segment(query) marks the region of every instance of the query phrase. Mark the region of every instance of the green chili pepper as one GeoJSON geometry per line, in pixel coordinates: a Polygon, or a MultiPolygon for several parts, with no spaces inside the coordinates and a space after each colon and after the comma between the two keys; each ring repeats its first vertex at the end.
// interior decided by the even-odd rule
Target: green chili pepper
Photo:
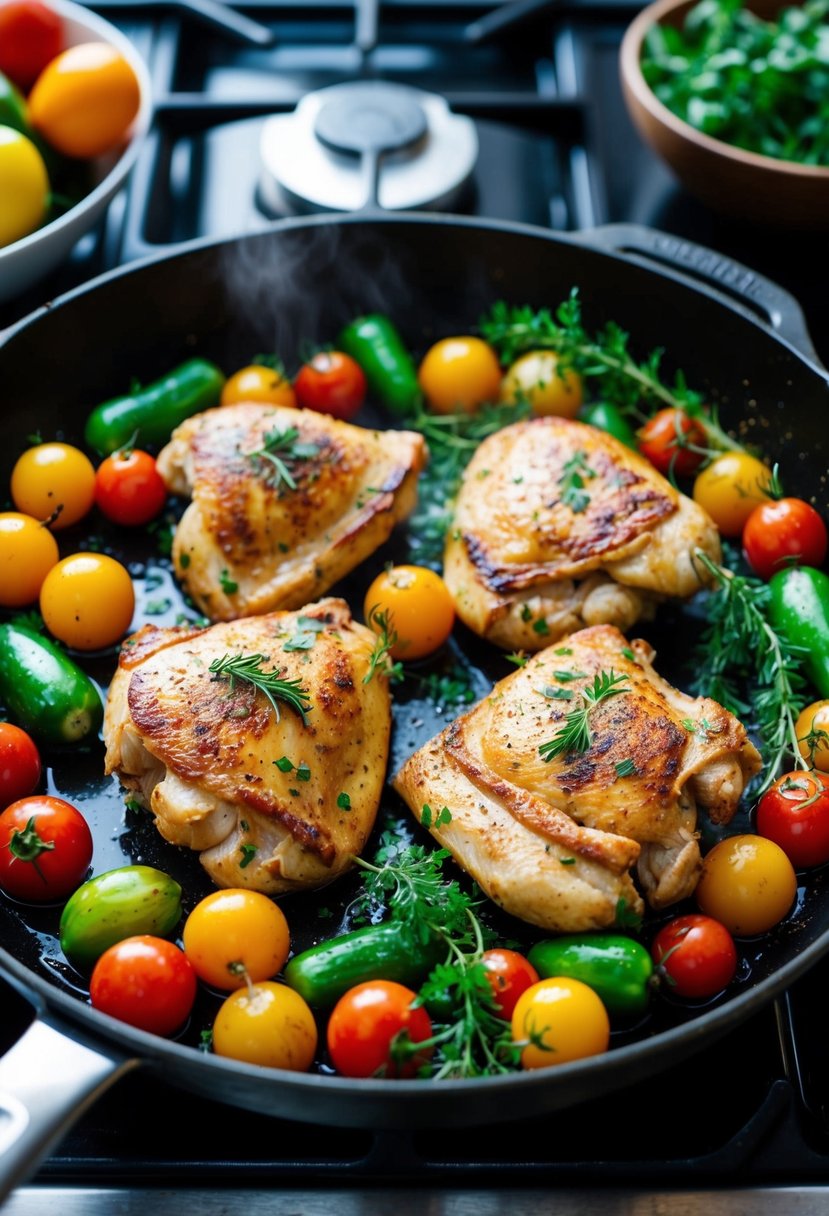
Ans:
{"type": "Polygon", "coordinates": [[[356,319],[344,328],[338,339],[338,347],[357,361],[364,371],[371,391],[395,413],[403,415],[410,412],[420,401],[422,397],[413,360],[398,331],[389,319],[379,314],[371,314],[356,319]]]}
{"type": "Polygon", "coordinates": [[[769,583],[770,592],[769,613],[771,623],[791,644],[805,648],[803,662],[807,674],[822,698],[829,698],[829,576],[819,570],[809,567],[792,567],[780,571],[773,575],[769,583]]]}
{"type": "Polygon", "coordinates": [[[103,454],[110,454],[126,444],[137,434],[137,442],[143,446],[163,444],[168,440],[173,430],[188,417],[218,404],[225,377],[218,367],[203,359],[194,357],[155,382],[131,394],[109,400],[97,406],[88,417],[85,430],[85,438],[88,445],[103,454]]]}
{"type": "Polygon", "coordinates": [[[598,403],[584,407],[580,414],[580,420],[608,433],[633,450],[638,450],[635,432],[624,415],[616,406],[606,403],[598,403]]]}
{"type": "Polygon", "coordinates": [[[54,643],[28,627],[12,623],[0,624],[0,697],[16,720],[27,730],[45,743],[60,746],[82,742],[97,734],[103,720],[103,705],[97,687],[81,669],[54,643]]]}
{"type": "Polygon", "coordinates": [[[322,943],[292,958],[284,970],[284,980],[311,1005],[324,1009],[333,1006],[344,993],[357,984],[374,979],[394,980],[409,986],[417,986],[447,953],[443,939],[431,934],[421,935],[416,929],[396,921],[390,921],[383,924],[360,929],[322,943]]]}
{"type": "Polygon", "coordinates": [[[557,976],[579,979],[595,991],[611,1015],[630,1017],[641,1016],[647,1008],[653,972],[653,963],[649,953],[641,944],[626,936],[607,934],[595,934],[588,936],[572,935],[538,943],[529,951],[528,958],[542,979],[557,976]]]}

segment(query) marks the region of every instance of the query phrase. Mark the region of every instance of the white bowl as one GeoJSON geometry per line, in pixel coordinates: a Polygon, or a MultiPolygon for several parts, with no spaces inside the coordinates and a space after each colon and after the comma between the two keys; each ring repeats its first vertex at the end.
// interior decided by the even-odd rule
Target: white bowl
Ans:
{"type": "Polygon", "coordinates": [[[77,241],[92,228],[125,180],[136,159],[142,142],[150,126],[152,112],[151,83],[147,67],[127,38],[109,22],[69,0],[47,0],[48,4],[63,20],[66,47],[90,41],[104,41],[115,47],[130,63],[139,81],[141,99],[138,113],[130,129],[128,141],[120,152],[111,153],[92,162],[94,187],[80,202],[56,219],[16,242],[0,248],[0,302],[10,299],[45,276],[65,259],[77,241]]]}

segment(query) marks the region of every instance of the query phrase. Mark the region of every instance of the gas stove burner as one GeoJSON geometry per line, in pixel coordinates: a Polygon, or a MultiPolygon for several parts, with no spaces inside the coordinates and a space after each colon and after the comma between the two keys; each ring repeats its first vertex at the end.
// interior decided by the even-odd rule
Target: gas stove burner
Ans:
{"type": "Polygon", "coordinates": [[[453,113],[441,96],[390,82],[354,82],[329,87],[306,95],[291,114],[273,116],[266,121],[261,138],[262,173],[259,192],[266,207],[277,214],[293,211],[357,211],[368,203],[363,156],[372,152],[381,154],[379,177],[379,203],[384,210],[447,209],[456,203],[475,166],[478,152],[477,132],[471,119],[453,113]]]}
{"type": "Polygon", "coordinates": [[[410,95],[410,91],[386,85],[350,85],[348,92],[342,92],[326,101],[316,115],[314,131],[318,139],[332,151],[361,154],[366,151],[376,150],[385,153],[410,147],[423,137],[427,129],[427,120],[422,106],[410,95]]]}

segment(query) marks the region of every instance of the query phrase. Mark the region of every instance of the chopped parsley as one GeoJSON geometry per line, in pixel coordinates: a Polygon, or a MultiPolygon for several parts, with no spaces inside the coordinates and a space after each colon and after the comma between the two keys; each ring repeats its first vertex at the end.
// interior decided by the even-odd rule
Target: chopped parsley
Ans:
{"type": "Polygon", "coordinates": [[[244,869],[252,862],[258,850],[256,845],[248,844],[241,844],[240,849],[242,859],[239,863],[239,868],[244,869]]]}
{"type": "Polygon", "coordinates": [[[342,792],[338,795],[336,804],[338,808],[347,811],[351,810],[351,799],[347,792],[342,792]]]}
{"type": "Polygon", "coordinates": [[[238,590],[238,583],[231,578],[227,569],[223,568],[220,573],[219,580],[222,591],[227,595],[234,595],[238,590]]]}
{"type": "Polygon", "coordinates": [[[588,466],[586,453],[579,449],[564,464],[558,482],[562,492],[561,501],[577,514],[585,511],[590,501],[590,497],[585,488],[586,481],[596,478],[596,473],[588,466]]]}

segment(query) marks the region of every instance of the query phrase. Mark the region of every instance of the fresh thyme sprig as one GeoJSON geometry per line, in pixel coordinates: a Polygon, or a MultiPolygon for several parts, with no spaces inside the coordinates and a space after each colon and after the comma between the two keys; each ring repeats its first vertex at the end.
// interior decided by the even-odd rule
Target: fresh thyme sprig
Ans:
{"type": "Polygon", "coordinates": [[[392,1057],[398,1064],[432,1045],[436,1054],[422,1071],[435,1078],[484,1076],[512,1071],[517,1066],[521,1045],[513,1043],[510,1024],[499,1016],[482,959],[483,952],[494,936],[481,923],[474,910],[482,900],[476,887],[470,895],[454,880],[446,880],[442,867],[449,854],[447,850],[427,851],[423,846],[406,844],[385,832],[373,864],[357,858],[364,873],[364,894],[352,908],[358,919],[376,921],[389,908],[393,919],[405,924],[425,940],[437,936],[446,943],[447,959],[432,970],[417,995],[418,1006],[435,1001],[448,1010],[446,1021],[437,1024],[432,1038],[415,1044],[402,1034],[392,1046],[392,1057]]]}
{"type": "Polygon", "coordinates": [[[703,550],[695,549],[693,557],[715,582],[716,588],[708,594],[705,604],[707,623],[693,657],[698,674],[694,683],[694,692],[711,697],[739,716],[752,713],[761,739],[765,771],[758,794],[764,792],[773,782],[789,756],[797,767],[807,767],[798,748],[796,721],[808,698],[805,694],[808,683],[803,670],[805,650],[792,644],[774,630],[768,619],[769,587],[759,579],[737,573],[716,563],[703,550]]]}
{"type": "Polygon", "coordinates": [[[617,674],[612,670],[602,671],[594,677],[593,685],[581,690],[582,704],[573,709],[565,715],[562,726],[553,739],[541,745],[538,750],[544,762],[548,763],[558,755],[567,752],[585,752],[591,747],[592,735],[589,722],[589,714],[600,702],[614,696],[630,692],[630,686],[625,684],[627,674],[617,674]]]}
{"type": "Polygon", "coordinates": [[[279,490],[283,485],[290,490],[296,490],[297,484],[293,472],[289,465],[295,462],[308,460],[319,454],[319,445],[309,442],[298,442],[299,432],[296,427],[290,427],[284,430],[275,429],[265,434],[262,446],[247,453],[247,457],[266,472],[270,484],[279,490]]]}
{"type": "Polygon", "coordinates": [[[370,609],[366,623],[368,627],[374,629],[378,635],[369,659],[369,668],[363,678],[363,684],[368,684],[377,672],[387,676],[391,682],[395,683],[403,680],[403,667],[401,662],[392,662],[391,651],[399,642],[398,634],[394,628],[390,611],[381,609],[379,605],[374,605],[370,609]]]}
{"type": "Polygon", "coordinates": [[[228,679],[231,694],[239,681],[247,683],[262,691],[271,703],[278,722],[281,716],[279,701],[283,702],[298,713],[303,723],[307,725],[307,714],[313,709],[309,695],[302,687],[300,679],[284,680],[276,670],[263,670],[262,664],[269,661],[269,656],[259,654],[247,655],[239,654],[232,656],[227,654],[212,661],[208,669],[216,679],[228,679]]]}
{"type": "Polygon", "coordinates": [[[711,448],[722,450],[743,450],[741,445],[721,428],[713,411],[703,409],[703,397],[689,387],[682,372],[677,372],[672,383],[665,382],[660,372],[663,349],[654,349],[644,361],[637,362],[629,352],[629,334],[614,322],[609,322],[594,337],[583,327],[579,294],[574,287],[569,297],[555,309],[534,310],[529,306],[511,306],[502,301],[496,303],[479,324],[480,334],[496,349],[503,363],[509,364],[520,354],[531,349],[549,348],[555,350],[563,367],[575,370],[585,379],[596,379],[603,398],[640,422],[644,422],[655,407],[669,406],[680,410],[698,420],[705,431],[711,448]]]}

